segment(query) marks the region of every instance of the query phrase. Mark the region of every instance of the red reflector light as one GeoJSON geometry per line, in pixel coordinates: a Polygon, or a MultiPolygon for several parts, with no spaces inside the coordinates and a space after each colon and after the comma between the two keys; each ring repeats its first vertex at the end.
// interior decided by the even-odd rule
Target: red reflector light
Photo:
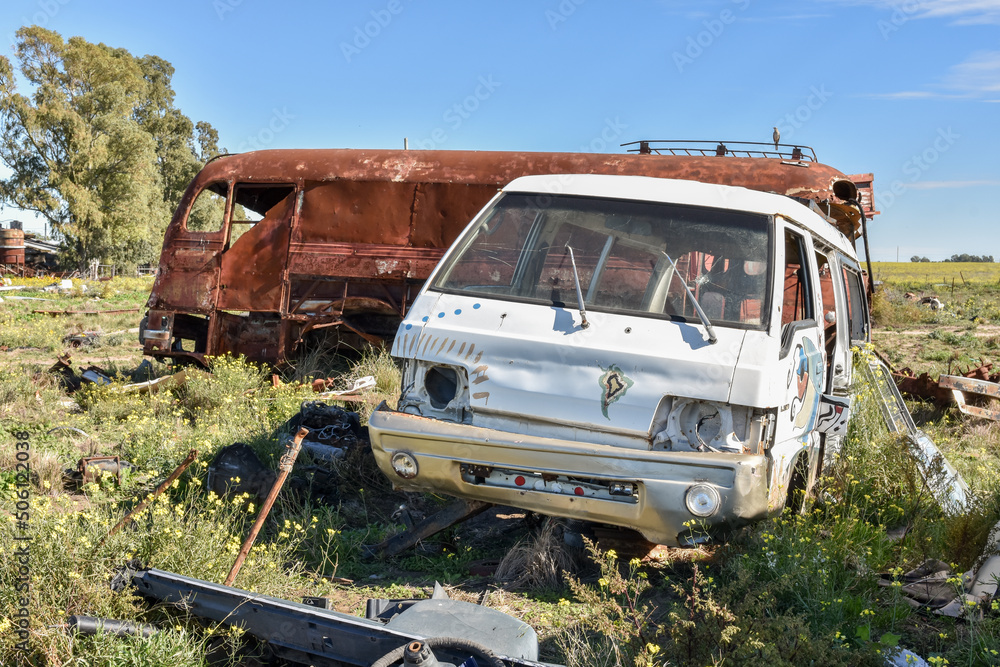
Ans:
{"type": "Polygon", "coordinates": [[[576,487],[574,490],[575,495],[579,496],[583,496],[584,494],[584,490],[580,487],[576,487]]]}
{"type": "Polygon", "coordinates": [[[525,480],[523,476],[519,476],[514,479],[516,486],[522,486],[525,484],[525,480]]]}

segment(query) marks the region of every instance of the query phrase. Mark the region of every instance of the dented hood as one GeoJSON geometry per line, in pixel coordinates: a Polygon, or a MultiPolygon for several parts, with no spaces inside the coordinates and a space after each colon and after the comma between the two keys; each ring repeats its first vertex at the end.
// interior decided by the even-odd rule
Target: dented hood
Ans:
{"type": "Polygon", "coordinates": [[[542,420],[589,429],[625,431],[638,435],[648,433],[655,409],[665,395],[723,402],[729,401],[733,375],[747,331],[717,327],[718,342],[711,345],[701,324],[588,311],[589,328],[581,329],[579,311],[568,308],[477,298],[428,291],[417,301],[398,332],[392,351],[393,356],[464,368],[469,378],[471,408],[478,413],[498,413],[530,420],[542,420]]]}

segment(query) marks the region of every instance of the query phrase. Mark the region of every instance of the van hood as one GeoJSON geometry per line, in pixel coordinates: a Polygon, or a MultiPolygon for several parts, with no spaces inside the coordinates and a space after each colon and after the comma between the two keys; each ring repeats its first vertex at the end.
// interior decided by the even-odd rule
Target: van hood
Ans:
{"type": "Polygon", "coordinates": [[[469,403],[474,412],[492,412],[529,420],[543,420],[580,427],[648,434],[655,411],[664,395],[728,403],[734,374],[747,331],[716,326],[718,342],[711,344],[702,324],[588,311],[589,327],[581,328],[580,311],[573,309],[426,291],[417,299],[398,331],[391,353],[396,357],[461,368],[467,372],[470,394],[469,403]]]}

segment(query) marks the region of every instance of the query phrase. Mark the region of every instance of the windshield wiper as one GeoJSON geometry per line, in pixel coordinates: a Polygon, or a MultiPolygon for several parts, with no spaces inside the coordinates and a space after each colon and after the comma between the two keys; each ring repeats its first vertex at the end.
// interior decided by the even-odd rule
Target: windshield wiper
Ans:
{"type": "MultiPolygon", "coordinates": [[[[715,344],[718,340],[714,329],[703,309],[690,288],[683,276],[679,276],[684,287],[694,307],[708,334],[710,343],[715,344]]],[[[671,264],[674,270],[675,275],[679,273],[673,259],[669,255],[663,254],[671,264]]]]}
{"type": "Polygon", "coordinates": [[[586,316],[585,304],[584,301],[580,281],[577,270],[573,250],[568,244],[564,247],[569,251],[575,286],[578,302],[579,310],[581,317],[581,328],[585,329],[589,327],[589,323],[586,316]]]}

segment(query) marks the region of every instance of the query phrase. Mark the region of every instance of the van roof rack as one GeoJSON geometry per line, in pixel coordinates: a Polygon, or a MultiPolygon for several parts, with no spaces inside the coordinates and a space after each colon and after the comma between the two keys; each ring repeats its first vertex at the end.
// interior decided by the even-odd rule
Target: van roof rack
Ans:
{"type": "Polygon", "coordinates": [[[637,146],[626,151],[642,154],[704,156],[720,156],[774,158],[804,162],[817,162],[814,149],[810,146],[787,144],[777,144],[764,142],[695,140],[641,140],[620,144],[624,147],[637,146]]]}

